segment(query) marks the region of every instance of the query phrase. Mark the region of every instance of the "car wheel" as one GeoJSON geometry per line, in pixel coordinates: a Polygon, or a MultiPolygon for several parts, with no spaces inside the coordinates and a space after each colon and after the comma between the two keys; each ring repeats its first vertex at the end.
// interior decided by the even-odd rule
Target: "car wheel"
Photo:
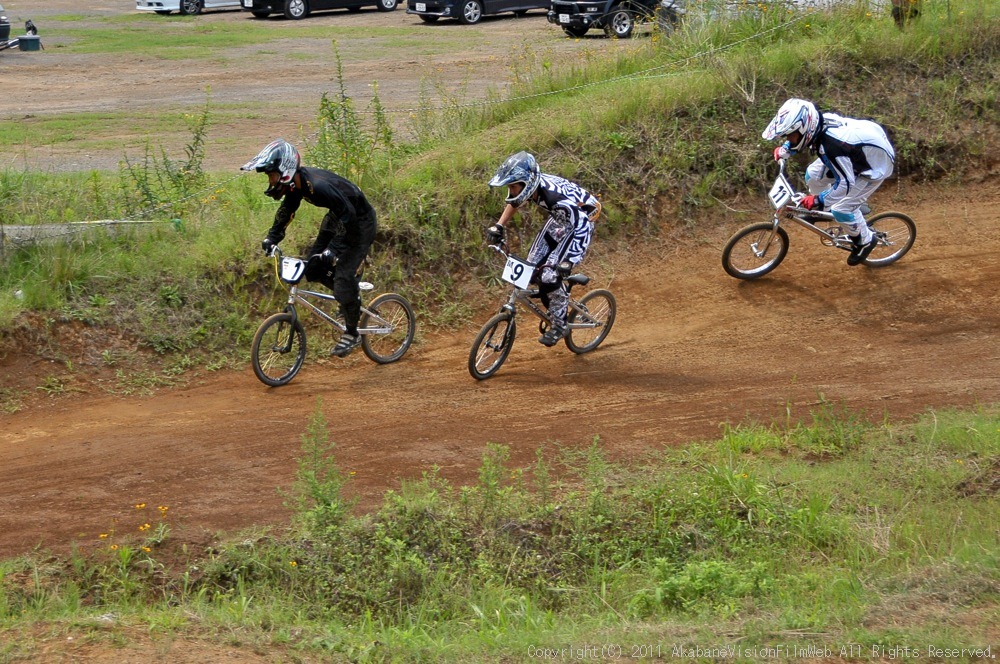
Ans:
{"type": "Polygon", "coordinates": [[[440,17],[435,15],[420,15],[419,18],[424,22],[429,24],[434,23],[438,21],[440,17]]]}
{"type": "Polygon", "coordinates": [[[378,0],[376,6],[376,10],[384,12],[389,12],[395,10],[398,4],[398,0],[378,0]]]}
{"type": "Polygon", "coordinates": [[[271,12],[268,10],[255,10],[251,12],[252,16],[259,19],[263,19],[269,16],[271,12]]]}
{"type": "Polygon", "coordinates": [[[604,28],[608,37],[623,39],[630,37],[633,32],[635,24],[634,16],[627,10],[617,6],[609,15],[604,28]]]}
{"type": "Polygon", "coordinates": [[[460,22],[470,25],[478,23],[481,19],[483,14],[483,8],[480,0],[464,0],[461,6],[459,17],[460,22]]]}
{"type": "Polygon", "coordinates": [[[180,14],[185,15],[197,15],[201,13],[202,9],[202,0],[182,0],[179,6],[180,14]]]}
{"type": "Polygon", "coordinates": [[[308,6],[305,0],[285,0],[284,13],[285,17],[292,20],[296,20],[304,18],[308,13],[308,6]]]}
{"type": "Polygon", "coordinates": [[[565,34],[571,37],[578,38],[583,37],[588,31],[588,27],[580,27],[568,26],[562,28],[565,34]]]}

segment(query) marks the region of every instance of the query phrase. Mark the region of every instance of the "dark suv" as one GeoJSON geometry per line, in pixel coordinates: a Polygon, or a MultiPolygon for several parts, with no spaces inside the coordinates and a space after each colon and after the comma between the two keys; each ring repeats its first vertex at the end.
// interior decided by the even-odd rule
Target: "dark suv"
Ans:
{"type": "Polygon", "coordinates": [[[512,12],[517,16],[522,16],[532,9],[549,9],[549,0],[408,0],[406,13],[418,15],[423,22],[430,23],[436,22],[440,18],[453,18],[465,24],[474,24],[479,22],[483,16],[508,12],[512,12]]]}
{"type": "Polygon", "coordinates": [[[548,21],[560,26],[567,35],[574,37],[582,37],[591,29],[603,29],[609,37],[626,38],[631,36],[637,22],[645,22],[655,19],[659,14],[666,18],[670,13],[670,7],[681,0],[611,0],[552,0],[550,10],[547,15],[548,21]]]}

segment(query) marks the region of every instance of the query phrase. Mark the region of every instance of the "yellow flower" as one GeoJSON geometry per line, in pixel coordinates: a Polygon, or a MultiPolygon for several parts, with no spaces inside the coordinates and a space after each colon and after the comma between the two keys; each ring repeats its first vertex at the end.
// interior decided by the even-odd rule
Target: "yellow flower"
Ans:
{"type": "Polygon", "coordinates": [[[106,539],[108,536],[108,534],[106,533],[102,533],[98,535],[100,539],[106,539]]]}
{"type": "Polygon", "coordinates": [[[149,547],[142,547],[142,550],[147,553],[151,551],[151,548],[149,547]]]}
{"type": "Polygon", "coordinates": [[[289,562],[290,566],[295,567],[297,567],[297,562],[293,560],[289,562]]]}
{"type": "Polygon", "coordinates": [[[118,549],[118,545],[116,544],[112,544],[110,547],[111,550],[116,550],[118,549]]]}
{"type": "Polygon", "coordinates": [[[135,505],[136,510],[137,509],[143,509],[147,506],[146,505],[145,503],[139,503],[135,505]]]}

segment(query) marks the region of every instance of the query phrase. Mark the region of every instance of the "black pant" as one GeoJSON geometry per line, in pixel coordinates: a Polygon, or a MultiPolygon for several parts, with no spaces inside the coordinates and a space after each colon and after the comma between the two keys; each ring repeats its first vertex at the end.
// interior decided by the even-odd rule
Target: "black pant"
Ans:
{"type": "Polygon", "coordinates": [[[333,241],[335,237],[334,232],[324,224],[313,245],[309,255],[320,253],[330,247],[337,256],[337,263],[332,269],[306,273],[306,278],[310,281],[321,283],[332,291],[344,313],[345,323],[347,333],[356,335],[361,306],[358,271],[374,241],[376,229],[376,219],[373,211],[362,220],[360,233],[349,233],[333,241]]]}

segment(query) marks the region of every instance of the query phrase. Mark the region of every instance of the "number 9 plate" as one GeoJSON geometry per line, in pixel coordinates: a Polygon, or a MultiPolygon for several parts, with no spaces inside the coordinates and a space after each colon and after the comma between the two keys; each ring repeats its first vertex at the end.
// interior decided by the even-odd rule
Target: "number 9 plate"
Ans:
{"type": "Polygon", "coordinates": [[[525,263],[513,257],[508,257],[502,276],[503,280],[508,282],[521,289],[527,288],[530,283],[535,268],[531,264],[525,263]]]}

